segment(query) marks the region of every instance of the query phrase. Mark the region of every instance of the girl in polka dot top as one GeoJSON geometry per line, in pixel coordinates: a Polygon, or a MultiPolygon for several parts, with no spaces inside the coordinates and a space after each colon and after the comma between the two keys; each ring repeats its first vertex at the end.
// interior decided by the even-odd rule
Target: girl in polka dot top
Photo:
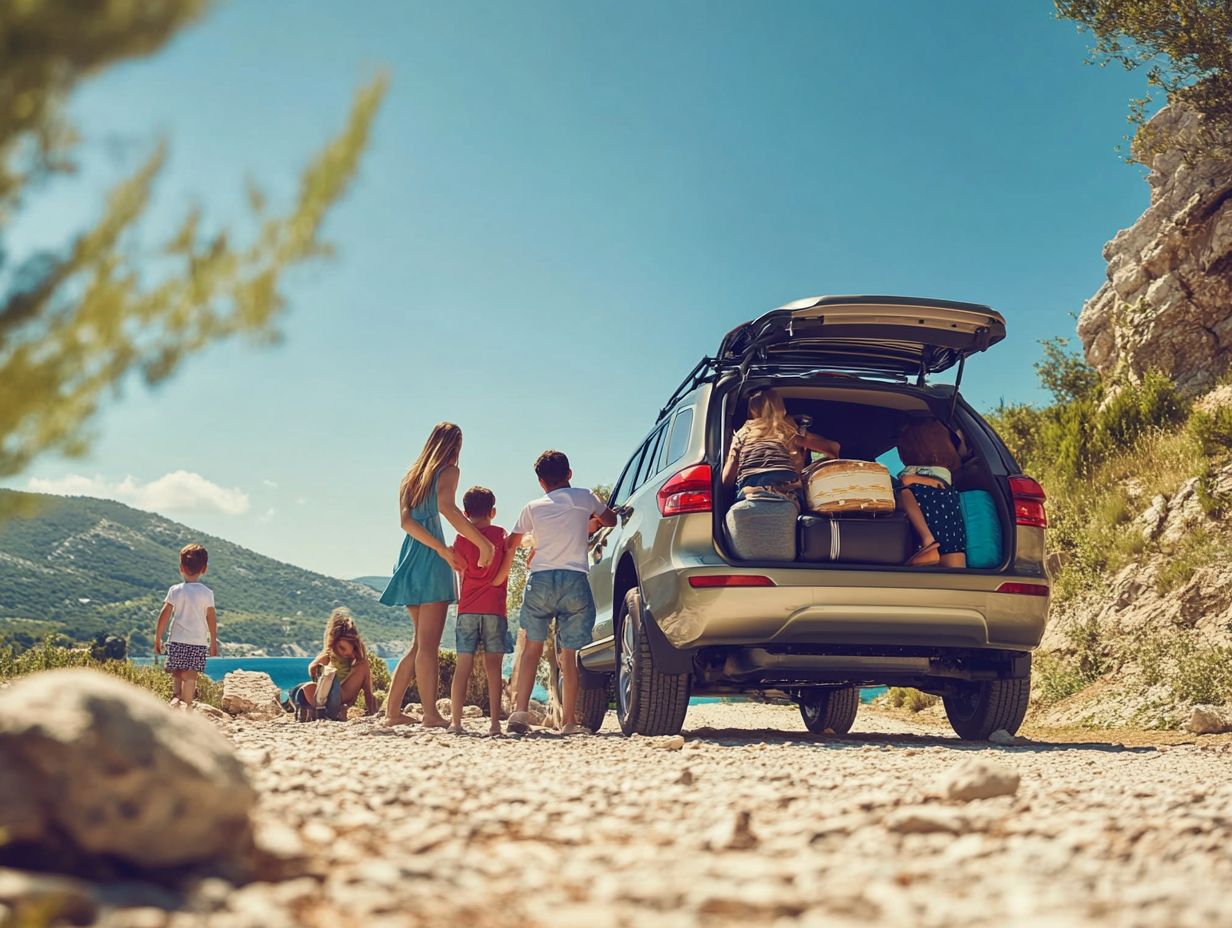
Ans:
{"type": "Polygon", "coordinates": [[[966,535],[958,492],[952,488],[952,473],[962,465],[948,428],[936,419],[924,419],[908,425],[898,437],[898,453],[905,466],[899,476],[898,505],[907,515],[920,540],[920,549],[906,562],[910,566],[940,566],[950,568],[966,568],[966,535]]]}

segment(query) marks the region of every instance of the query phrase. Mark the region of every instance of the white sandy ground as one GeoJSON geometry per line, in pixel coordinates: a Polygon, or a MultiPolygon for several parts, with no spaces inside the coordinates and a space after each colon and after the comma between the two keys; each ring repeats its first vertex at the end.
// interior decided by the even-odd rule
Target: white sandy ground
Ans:
{"type": "MultiPolygon", "coordinates": [[[[863,707],[855,733],[845,738],[810,738],[793,707],[719,703],[691,708],[681,748],[668,739],[623,738],[610,712],[602,734],[568,739],[546,734],[488,740],[485,719],[467,719],[472,735],[381,728],[371,721],[306,724],[232,722],[225,725],[260,792],[261,841],[290,855],[302,848],[309,858],[287,881],[252,884],[236,892],[214,880],[196,886],[172,925],[364,925],[553,926],[966,926],[1232,926],[1232,746],[1224,742],[1156,748],[1124,748],[1093,731],[1087,743],[1004,747],[962,743],[950,735],[863,707]],[[994,759],[1022,775],[1017,795],[954,804],[928,797],[937,776],[971,756],[994,759]]],[[[164,924],[161,913],[148,908],[112,911],[112,924],[164,924]]]]}

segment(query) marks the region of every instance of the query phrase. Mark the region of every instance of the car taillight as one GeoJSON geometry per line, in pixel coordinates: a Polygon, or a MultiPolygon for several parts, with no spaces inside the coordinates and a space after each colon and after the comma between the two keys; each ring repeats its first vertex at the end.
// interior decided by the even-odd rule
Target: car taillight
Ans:
{"type": "Polygon", "coordinates": [[[1040,596],[1047,596],[1049,593],[1049,588],[1045,585],[1030,583],[1005,582],[1000,585],[995,592],[1000,593],[1017,595],[1040,596]]]}
{"type": "Polygon", "coordinates": [[[1045,528],[1048,523],[1044,502],[1046,498],[1044,490],[1038,482],[1029,476],[1016,475],[1008,478],[1013,498],[1016,524],[1020,525],[1045,528]]]}
{"type": "Polygon", "coordinates": [[[687,513],[708,512],[712,511],[712,474],[710,466],[705,463],[689,467],[670,478],[658,491],[658,505],[663,516],[670,516],[687,513]]]}
{"type": "Polygon", "coordinates": [[[689,580],[690,586],[694,588],[748,587],[772,587],[776,585],[771,578],[761,575],[741,575],[713,574],[709,575],[691,576],[689,580]]]}

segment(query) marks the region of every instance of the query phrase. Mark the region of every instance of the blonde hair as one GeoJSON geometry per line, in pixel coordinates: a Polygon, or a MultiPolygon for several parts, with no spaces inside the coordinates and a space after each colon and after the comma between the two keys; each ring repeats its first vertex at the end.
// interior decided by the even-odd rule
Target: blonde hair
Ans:
{"type": "Polygon", "coordinates": [[[748,417],[741,429],[747,439],[756,440],[768,439],[780,442],[791,450],[795,450],[798,443],[799,429],[796,423],[787,417],[784,401],[774,389],[760,389],[750,395],[748,403],[748,417]]]}
{"type": "Polygon", "coordinates": [[[432,481],[440,470],[457,463],[462,443],[462,433],[460,427],[450,422],[440,422],[432,430],[422,450],[402,479],[399,492],[402,505],[409,510],[419,506],[427,497],[432,481]]]}
{"type": "Polygon", "coordinates": [[[366,655],[366,650],[353,617],[346,607],[337,607],[331,613],[326,625],[323,640],[323,653],[327,659],[334,657],[334,649],[338,641],[345,639],[353,643],[356,653],[356,659],[363,659],[366,655]]]}

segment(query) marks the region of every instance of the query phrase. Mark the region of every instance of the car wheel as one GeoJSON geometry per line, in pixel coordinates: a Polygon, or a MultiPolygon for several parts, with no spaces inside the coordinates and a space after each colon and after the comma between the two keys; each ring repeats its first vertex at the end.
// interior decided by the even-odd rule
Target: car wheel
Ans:
{"type": "Polygon", "coordinates": [[[625,596],[618,628],[617,681],[617,717],[624,734],[668,735],[680,733],[688,707],[692,674],[664,674],[655,669],[645,629],[645,620],[639,591],[635,587],[625,596]]]}
{"type": "Polygon", "coordinates": [[[960,683],[954,692],[942,698],[947,716],[954,731],[964,740],[985,740],[994,732],[1002,729],[1011,734],[1016,733],[1024,718],[1028,707],[1030,694],[1030,676],[1010,679],[960,683]]]}
{"type": "Polygon", "coordinates": [[[802,696],[799,703],[801,716],[808,731],[815,734],[831,733],[837,735],[847,734],[853,726],[859,706],[859,688],[849,685],[832,688],[818,688],[806,691],[802,696]]]}

